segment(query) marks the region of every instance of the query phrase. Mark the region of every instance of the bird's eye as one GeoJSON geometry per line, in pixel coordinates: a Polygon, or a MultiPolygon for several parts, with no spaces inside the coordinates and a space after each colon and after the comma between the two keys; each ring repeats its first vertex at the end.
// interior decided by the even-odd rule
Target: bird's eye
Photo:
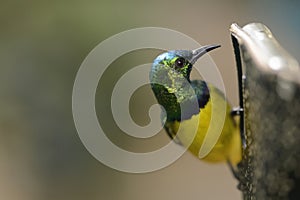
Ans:
{"type": "Polygon", "coordinates": [[[183,67],[185,63],[185,59],[180,57],[181,58],[178,58],[175,62],[175,67],[176,69],[181,68],[183,67]]]}

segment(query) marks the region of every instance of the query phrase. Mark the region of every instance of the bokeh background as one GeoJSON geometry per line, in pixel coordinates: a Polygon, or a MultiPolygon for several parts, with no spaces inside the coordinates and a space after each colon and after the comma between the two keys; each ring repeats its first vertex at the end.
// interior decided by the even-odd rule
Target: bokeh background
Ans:
{"type": "MultiPolygon", "coordinates": [[[[169,28],[185,33],[202,44],[220,43],[222,48],[210,54],[223,76],[228,97],[234,106],[238,104],[237,85],[234,58],[229,32],[230,23],[236,22],[241,26],[251,22],[262,22],[270,28],[283,47],[299,60],[300,56],[300,19],[299,4],[297,0],[277,1],[244,1],[240,0],[220,1],[198,1],[194,0],[178,1],[110,1],[106,0],[94,1],[38,1],[34,0],[24,1],[2,1],[0,8],[0,173],[0,199],[6,200],[91,199],[142,199],[146,200],[161,199],[241,199],[236,182],[225,164],[213,165],[201,162],[187,153],[170,166],[155,172],[144,174],[130,174],[117,171],[103,165],[91,156],[80,141],[73,122],[71,104],[73,82],[82,61],[97,44],[109,37],[122,31],[137,27],[154,26],[169,28]]],[[[121,132],[112,119],[109,100],[113,86],[120,76],[134,66],[152,61],[159,52],[151,49],[126,54],[113,63],[107,71],[105,77],[100,81],[96,97],[98,118],[110,139],[121,147],[139,152],[151,150],[165,144],[169,140],[163,131],[150,141],[146,141],[130,138],[121,132]]],[[[145,85],[135,93],[130,104],[130,109],[133,119],[140,125],[149,123],[147,108],[156,101],[149,88],[145,85]]]]}

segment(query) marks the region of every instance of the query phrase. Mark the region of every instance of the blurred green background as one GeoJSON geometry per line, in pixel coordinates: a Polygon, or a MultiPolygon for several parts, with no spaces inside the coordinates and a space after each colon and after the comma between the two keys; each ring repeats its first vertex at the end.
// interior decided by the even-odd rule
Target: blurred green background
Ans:
{"type": "MultiPolygon", "coordinates": [[[[98,43],[115,34],[135,27],[155,26],[173,29],[188,35],[202,44],[220,43],[222,48],[212,53],[212,57],[222,73],[228,97],[233,104],[237,105],[237,86],[234,57],[229,32],[230,23],[236,22],[241,26],[251,22],[262,22],[268,26],[283,46],[298,59],[300,58],[300,19],[299,4],[296,0],[280,1],[198,1],[194,0],[180,1],[98,1],[30,1],[1,1],[0,12],[0,63],[0,199],[10,200],[91,199],[174,199],[240,199],[240,193],[236,188],[237,184],[225,164],[213,165],[201,162],[187,153],[173,164],[161,170],[145,174],[127,174],[108,168],[93,158],[87,151],[79,139],[73,122],[71,106],[72,89],[77,70],[85,57],[98,43]]],[[[152,142],[137,140],[124,136],[112,121],[109,98],[113,85],[124,72],[134,66],[152,61],[160,51],[144,50],[128,54],[115,61],[109,69],[104,79],[100,81],[96,99],[99,120],[111,134],[109,137],[120,146],[138,151],[144,151],[164,145],[169,140],[165,134],[159,134],[152,142]]],[[[144,86],[136,92],[130,105],[131,114],[138,124],[148,124],[148,108],[155,100],[148,86],[144,86]]]]}

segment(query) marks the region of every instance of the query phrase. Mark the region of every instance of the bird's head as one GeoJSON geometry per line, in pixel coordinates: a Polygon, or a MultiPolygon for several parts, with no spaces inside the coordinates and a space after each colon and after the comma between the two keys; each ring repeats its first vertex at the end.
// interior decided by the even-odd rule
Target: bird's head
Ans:
{"type": "Polygon", "coordinates": [[[190,81],[190,75],[192,68],[193,64],[203,55],[208,52],[216,48],[220,47],[220,45],[207,45],[194,50],[174,50],[166,52],[161,54],[154,60],[150,74],[150,79],[151,83],[158,83],[162,85],[166,88],[171,91],[175,89],[176,84],[182,84],[183,80],[190,81]]]}

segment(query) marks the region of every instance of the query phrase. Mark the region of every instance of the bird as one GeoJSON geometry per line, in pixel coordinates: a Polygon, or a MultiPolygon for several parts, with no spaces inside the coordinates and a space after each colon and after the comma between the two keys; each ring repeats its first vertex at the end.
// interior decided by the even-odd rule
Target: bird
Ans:
{"type": "Polygon", "coordinates": [[[164,128],[169,136],[177,143],[185,147],[194,155],[200,159],[212,163],[228,162],[231,167],[237,165],[242,160],[242,141],[239,126],[239,120],[234,113],[236,113],[222,92],[215,86],[202,80],[191,80],[190,77],[193,66],[199,58],[208,52],[221,46],[219,45],[208,45],[192,50],[172,50],[164,52],[156,57],[152,64],[149,75],[151,88],[159,104],[163,107],[162,118],[164,128]],[[208,153],[204,156],[199,156],[199,152],[205,141],[217,137],[216,142],[212,146],[208,153]],[[217,126],[222,127],[218,130],[208,131],[211,126],[217,126]],[[218,116],[219,113],[225,113],[225,118],[222,122],[218,116]],[[213,118],[212,112],[213,108],[216,113],[213,118]],[[180,126],[182,134],[177,134],[180,126]],[[180,108],[184,106],[184,111],[180,108]]]}

